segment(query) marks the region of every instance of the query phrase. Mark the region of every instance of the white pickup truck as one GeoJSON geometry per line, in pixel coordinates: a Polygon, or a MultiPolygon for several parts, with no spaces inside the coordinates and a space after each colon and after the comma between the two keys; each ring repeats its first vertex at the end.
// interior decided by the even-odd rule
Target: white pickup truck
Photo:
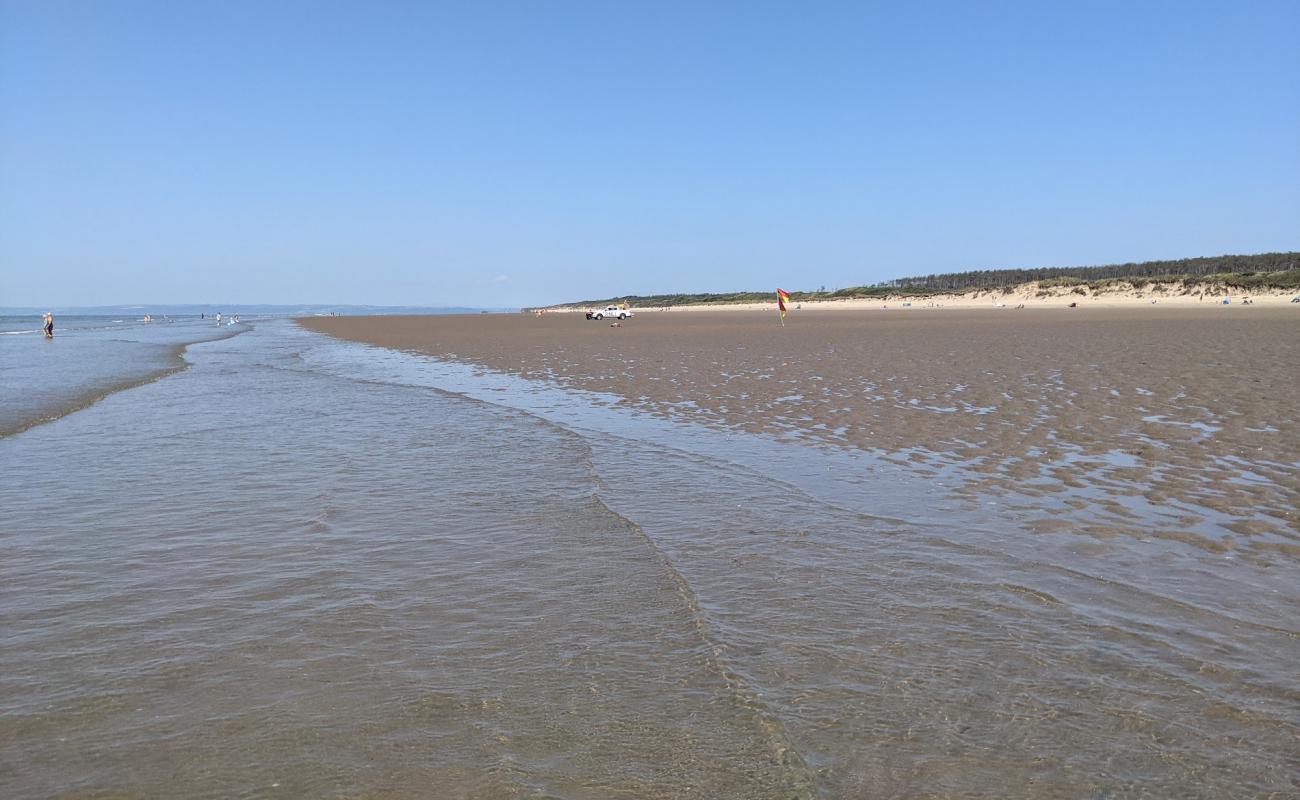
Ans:
{"type": "Polygon", "coordinates": [[[599,310],[586,312],[586,319],[591,320],[601,320],[607,317],[623,320],[633,315],[631,311],[627,309],[617,306],[611,305],[599,310]]]}

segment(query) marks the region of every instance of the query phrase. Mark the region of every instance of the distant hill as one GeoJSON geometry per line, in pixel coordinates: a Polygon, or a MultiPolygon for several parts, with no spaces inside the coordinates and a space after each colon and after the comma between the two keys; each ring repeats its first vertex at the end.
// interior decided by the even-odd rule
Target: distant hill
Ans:
{"type": "Polygon", "coordinates": [[[1074,267],[1052,267],[1029,269],[994,269],[901,278],[890,281],[885,285],[894,289],[926,289],[961,292],[973,289],[991,289],[1059,278],[1072,278],[1084,281],[1161,277],[1202,278],[1218,275],[1252,275],[1291,271],[1300,268],[1300,252],[1285,252],[1250,255],[1228,255],[1175,260],[1074,267]]]}
{"type": "Polygon", "coordinates": [[[59,306],[24,307],[0,307],[0,315],[17,316],[32,314],[39,315],[50,310],[57,314],[106,316],[111,315],[141,316],[145,314],[177,316],[197,316],[202,313],[211,316],[217,312],[253,316],[303,316],[337,314],[341,315],[460,314],[479,313],[485,311],[513,311],[517,309],[484,309],[463,307],[387,306],[305,304],[301,305],[267,304],[221,303],[215,304],[149,304],[63,307],[59,306]]]}
{"type": "MultiPolygon", "coordinates": [[[[1152,283],[1198,282],[1259,290],[1271,288],[1300,289],[1300,251],[1251,255],[1236,255],[1096,266],[980,270],[901,278],[877,284],[843,288],[832,291],[790,291],[792,301],[807,301],[904,296],[922,297],[930,295],[1004,289],[1031,282],[1053,285],[1100,284],[1127,281],[1137,286],[1152,283]]],[[[774,289],[725,293],[634,295],[584,300],[549,307],[600,306],[625,302],[634,307],[660,307],[709,304],[733,304],[774,301],[774,289]]]]}

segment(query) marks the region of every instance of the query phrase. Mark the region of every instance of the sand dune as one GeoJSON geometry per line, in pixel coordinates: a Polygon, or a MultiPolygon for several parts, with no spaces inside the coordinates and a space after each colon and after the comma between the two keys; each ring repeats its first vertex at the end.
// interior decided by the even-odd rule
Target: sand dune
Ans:
{"type": "MultiPolygon", "coordinates": [[[[967,308],[1061,308],[1073,303],[1082,308],[1196,307],[1223,305],[1235,306],[1248,305],[1272,306],[1289,305],[1300,295],[1300,291],[1272,290],[1255,292],[1234,290],[1206,283],[1194,284],[1147,284],[1141,288],[1123,282],[1097,291],[1085,285],[1075,287],[1052,286],[1044,288],[1037,283],[1027,283],[1008,289],[980,290],[923,297],[900,294],[879,298],[804,301],[793,304],[791,311],[872,310],[967,308]]],[[[732,310],[739,311],[776,310],[774,296],[772,302],[728,304],[709,304],[660,307],[650,306],[633,308],[635,312],[653,311],[690,312],[732,310]]],[[[581,305],[566,305],[546,309],[546,313],[584,312],[590,307],[581,305]]]]}

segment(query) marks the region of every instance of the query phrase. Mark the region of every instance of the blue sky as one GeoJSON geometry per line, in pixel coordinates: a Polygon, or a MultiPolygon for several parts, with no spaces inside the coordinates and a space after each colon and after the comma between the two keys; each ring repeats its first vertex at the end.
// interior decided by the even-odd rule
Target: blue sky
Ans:
{"type": "Polygon", "coordinates": [[[917,273],[997,267],[1072,265],[1300,248],[1300,3],[967,3],[149,2],[0,0],[0,305],[69,305],[150,302],[344,303],[513,306],[628,293],[849,286],[917,273]]]}

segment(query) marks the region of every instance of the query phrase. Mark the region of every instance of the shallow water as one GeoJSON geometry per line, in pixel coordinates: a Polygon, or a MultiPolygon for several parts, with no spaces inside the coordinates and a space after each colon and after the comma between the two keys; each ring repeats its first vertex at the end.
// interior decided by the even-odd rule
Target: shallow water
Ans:
{"type": "Polygon", "coordinates": [[[1033,524],[1044,533],[1067,529],[1102,542],[1118,537],[1156,539],[1267,564],[1300,558],[1300,427],[1287,423],[1300,416],[1292,365],[1300,351],[1300,318],[1295,308],[1192,308],[1088,309],[814,312],[782,327],[767,313],[645,313],[615,330],[565,314],[543,316],[338,318],[307,321],[306,326],[346,338],[463,362],[578,389],[614,392],[623,406],[713,427],[817,441],[898,461],[914,476],[931,477],[961,471],[964,493],[973,504],[1001,503],[1037,517],[1033,524]]]}
{"type": "Polygon", "coordinates": [[[271,320],[242,335],[189,347],[189,369],[115,394],[61,419],[0,439],[3,463],[42,465],[10,472],[0,491],[0,780],[8,796],[763,797],[1264,797],[1295,792],[1299,584],[1294,562],[1238,559],[1176,542],[1039,530],[1036,511],[968,488],[979,476],[847,448],[699,426],[630,409],[610,398],[326,338],[271,320]]]}
{"type": "Polygon", "coordinates": [[[57,315],[54,338],[45,338],[40,316],[0,316],[0,420],[0,435],[11,434],[90,404],[112,392],[173,372],[186,366],[180,355],[185,344],[228,336],[247,327],[215,325],[215,321],[190,318],[163,319],[147,324],[138,319],[118,316],[57,315]]]}

